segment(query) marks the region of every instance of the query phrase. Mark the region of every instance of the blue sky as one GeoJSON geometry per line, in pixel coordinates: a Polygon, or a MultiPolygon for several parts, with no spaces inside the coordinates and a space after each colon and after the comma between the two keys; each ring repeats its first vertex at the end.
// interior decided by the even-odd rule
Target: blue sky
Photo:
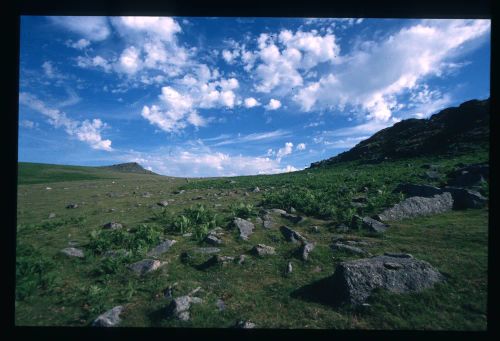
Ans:
{"type": "Polygon", "coordinates": [[[176,176],[224,176],[279,173],[303,169],[313,162],[327,158],[349,149],[377,131],[406,118],[425,118],[444,108],[472,99],[486,99],[490,92],[490,20],[247,18],[138,17],[57,17],[23,16],[21,23],[19,114],[19,161],[95,166],[134,161],[160,174],[176,176]]]}

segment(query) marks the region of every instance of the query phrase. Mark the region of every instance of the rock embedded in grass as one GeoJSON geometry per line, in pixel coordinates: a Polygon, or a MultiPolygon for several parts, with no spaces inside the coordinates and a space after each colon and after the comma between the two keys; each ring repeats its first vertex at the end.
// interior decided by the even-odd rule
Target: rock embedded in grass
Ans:
{"type": "Polygon", "coordinates": [[[222,299],[218,298],[216,302],[216,306],[219,311],[224,311],[226,307],[225,304],[225,303],[222,299]]]}
{"type": "Polygon", "coordinates": [[[455,187],[444,187],[443,191],[451,193],[453,200],[453,209],[458,209],[458,210],[462,209],[473,208],[482,208],[486,206],[487,202],[487,198],[483,197],[479,192],[473,190],[455,187]]]}
{"type": "Polygon", "coordinates": [[[274,209],[270,209],[270,212],[277,214],[287,214],[287,212],[285,210],[273,208],[274,209]]]}
{"type": "Polygon", "coordinates": [[[217,253],[221,251],[219,248],[213,247],[203,247],[201,248],[197,248],[193,250],[196,253],[204,254],[217,253]]]}
{"type": "Polygon", "coordinates": [[[285,218],[289,220],[294,223],[299,223],[303,221],[304,219],[303,217],[287,213],[283,213],[285,214],[281,214],[281,217],[285,218]]]}
{"type": "Polygon", "coordinates": [[[358,247],[353,246],[344,244],[345,243],[335,242],[331,247],[333,250],[344,251],[355,254],[363,255],[367,255],[367,252],[358,247]]]}
{"type": "Polygon", "coordinates": [[[424,197],[411,197],[406,199],[390,208],[383,211],[382,213],[378,214],[378,218],[382,221],[398,220],[402,220],[402,219],[441,213],[449,211],[453,208],[453,204],[454,200],[452,196],[449,192],[445,192],[430,198],[424,197]]]}
{"type": "Polygon", "coordinates": [[[56,214],[52,212],[52,213],[49,214],[48,218],[51,219],[56,217],[56,214]]]}
{"type": "Polygon", "coordinates": [[[217,236],[213,234],[210,234],[203,240],[207,243],[213,245],[218,245],[222,244],[222,240],[217,237],[217,236]]]}
{"type": "Polygon", "coordinates": [[[167,240],[169,239],[165,240],[155,247],[150,251],[147,254],[148,257],[156,257],[161,255],[169,250],[177,241],[175,240],[167,240]]]}
{"type": "Polygon", "coordinates": [[[214,255],[204,263],[198,268],[203,269],[204,269],[217,265],[225,266],[229,263],[234,261],[234,257],[226,256],[214,255]]]}
{"type": "Polygon", "coordinates": [[[169,205],[167,204],[169,204],[167,200],[163,200],[159,202],[156,204],[162,207],[165,207],[169,205]]]}
{"type": "Polygon", "coordinates": [[[309,257],[309,255],[313,250],[315,248],[315,244],[310,242],[307,242],[303,244],[300,251],[302,259],[302,260],[307,261],[309,257]]]}
{"type": "Polygon", "coordinates": [[[145,259],[129,265],[128,268],[132,271],[138,275],[142,276],[148,273],[156,270],[160,268],[164,263],[163,263],[158,260],[152,259],[145,259]]]}
{"type": "Polygon", "coordinates": [[[243,320],[241,320],[236,323],[235,328],[244,329],[252,329],[256,327],[255,323],[249,321],[243,320]]]}
{"type": "Polygon", "coordinates": [[[79,207],[78,204],[74,203],[71,203],[67,205],[66,208],[69,209],[74,209],[79,207]]]}
{"type": "Polygon", "coordinates": [[[253,190],[254,193],[256,193],[260,192],[260,188],[259,187],[255,187],[253,190]]]}
{"type": "Polygon", "coordinates": [[[123,228],[123,225],[120,223],[114,222],[110,222],[103,225],[103,228],[108,229],[113,229],[111,230],[119,229],[123,228]]]}
{"type": "Polygon", "coordinates": [[[380,233],[381,232],[385,232],[389,226],[390,225],[385,224],[370,217],[363,217],[362,220],[362,228],[366,229],[371,232],[376,232],[380,233]]]}
{"type": "Polygon", "coordinates": [[[435,269],[427,262],[413,258],[393,257],[386,255],[339,263],[330,279],[331,291],[336,302],[346,302],[355,305],[363,304],[375,288],[381,288],[396,293],[401,293],[419,292],[424,289],[432,287],[436,283],[444,280],[444,276],[435,269]]]}
{"type": "Polygon", "coordinates": [[[115,327],[121,322],[120,315],[123,312],[124,308],[123,306],[116,306],[97,317],[92,323],[93,328],[94,327],[115,327]]]}
{"type": "Polygon", "coordinates": [[[280,227],[280,230],[288,242],[289,241],[296,243],[300,241],[301,242],[307,242],[305,238],[299,233],[290,228],[290,227],[284,225],[280,227]]]}
{"type": "Polygon", "coordinates": [[[293,269],[293,267],[291,262],[288,262],[285,272],[285,274],[289,274],[292,273],[293,269]]]}
{"type": "Polygon", "coordinates": [[[253,247],[252,251],[255,255],[260,256],[273,255],[275,254],[275,250],[273,247],[262,244],[257,244],[257,245],[253,247]]]}
{"type": "Polygon", "coordinates": [[[204,302],[201,298],[189,296],[190,295],[184,295],[186,296],[181,296],[174,299],[170,304],[167,309],[168,315],[176,318],[182,321],[188,321],[190,318],[190,314],[189,310],[192,304],[196,304],[204,302]]]}
{"type": "Polygon", "coordinates": [[[249,236],[253,233],[253,229],[255,228],[254,224],[249,221],[236,217],[238,218],[234,218],[233,223],[238,229],[239,231],[239,237],[244,240],[248,240],[249,236]]]}
{"type": "Polygon", "coordinates": [[[62,250],[60,251],[64,254],[70,257],[74,257],[83,258],[84,256],[84,252],[81,250],[73,247],[69,247],[62,250]]]}

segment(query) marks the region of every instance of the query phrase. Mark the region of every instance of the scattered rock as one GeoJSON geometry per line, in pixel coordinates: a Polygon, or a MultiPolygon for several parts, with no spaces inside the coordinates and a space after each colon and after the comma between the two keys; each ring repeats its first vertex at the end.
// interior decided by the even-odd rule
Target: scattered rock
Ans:
{"type": "Polygon", "coordinates": [[[233,180],[230,180],[229,183],[232,184],[236,184],[237,182],[233,180]]]}
{"type": "Polygon", "coordinates": [[[173,245],[178,241],[174,240],[166,240],[164,241],[155,247],[150,251],[147,254],[148,257],[155,257],[159,256],[164,253],[168,251],[172,245],[173,245]]]}
{"type": "Polygon", "coordinates": [[[62,250],[60,251],[64,254],[68,256],[73,257],[83,258],[84,256],[84,254],[82,250],[73,247],[69,247],[62,250]]]}
{"type": "Polygon", "coordinates": [[[52,190],[52,188],[50,187],[46,187],[46,190],[52,190]]]}
{"type": "Polygon", "coordinates": [[[67,209],[71,209],[78,208],[78,204],[74,203],[71,203],[66,206],[67,209]]]}
{"type": "Polygon", "coordinates": [[[192,304],[203,303],[202,299],[197,297],[192,297],[187,295],[185,296],[178,297],[173,300],[167,309],[168,315],[173,316],[180,320],[184,321],[188,321],[190,318],[190,314],[189,310],[192,304]]]}
{"type": "Polygon", "coordinates": [[[253,247],[252,252],[258,256],[273,255],[275,254],[275,250],[273,247],[264,245],[265,244],[257,244],[257,245],[253,247]]]}
{"type": "Polygon", "coordinates": [[[204,254],[217,253],[221,251],[219,248],[213,247],[203,247],[201,248],[197,248],[193,250],[196,253],[204,254]]]}
{"type": "Polygon", "coordinates": [[[291,214],[296,213],[296,209],[292,207],[290,207],[290,213],[293,213],[291,214]]]}
{"type": "Polygon", "coordinates": [[[443,178],[444,176],[443,174],[434,170],[428,170],[430,171],[426,171],[424,177],[425,178],[432,180],[439,180],[443,178]]]}
{"type": "Polygon", "coordinates": [[[311,271],[314,273],[318,273],[322,271],[322,268],[318,266],[317,266],[311,271]]]}
{"type": "Polygon", "coordinates": [[[289,220],[294,223],[299,223],[303,221],[304,219],[303,217],[287,213],[283,214],[281,214],[281,217],[285,218],[289,220]]]}
{"type": "Polygon", "coordinates": [[[488,180],[489,176],[489,164],[486,164],[472,164],[458,169],[448,174],[449,180],[447,185],[460,187],[465,186],[463,187],[473,186],[488,180]]]}
{"type": "Polygon", "coordinates": [[[213,266],[218,265],[226,266],[229,262],[233,262],[234,261],[234,257],[227,256],[213,255],[213,256],[200,266],[198,267],[201,269],[205,269],[213,266]]]}
{"type": "Polygon", "coordinates": [[[376,220],[369,217],[364,217],[362,220],[362,227],[372,232],[385,232],[385,230],[390,226],[381,222],[376,220]]]}
{"type": "Polygon", "coordinates": [[[115,222],[110,222],[108,223],[104,225],[103,224],[103,228],[108,229],[113,229],[111,230],[119,229],[123,227],[122,224],[115,222]]]}
{"type": "Polygon", "coordinates": [[[309,257],[310,251],[311,253],[315,246],[314,243],[306,242],[302,247],[300,253],[301,251],[301,254],[302,260],[307,261],[309,257]]]}
{"type": "Polygon", "coordinates": [[[122,256],[126,256],[130,255],[130,252],[125,250],[126,249],[120,249],[116,250],[109,250],[103,253],[103,257],[115,258],[118,257],[122,256]]]}
{"type": "MultiPolygon", "coordinates": [[[[117,211],[116,210],[115,208],[110,208],[112,209],[108,209],[108,213],[113,212],[117,211]]],[[[141,204],[136,204],[136,206],[141,206],[141,204]]]]}
{"type": "Polygon", "coordinates": [[[244,263],[247,256],[245,255],[240,255],[238,259],[238,264],[241,265],[244,263]]]}
{"type": "Polygon", "coordinates": [[[164,200],[159,202],[156,204],[163,207],[169,206],[167,205],[169,204],[167,200],[164,200]]]}
{"type": "Polygon", "coordinates": [[[150,198],[151,197],[151,193],[147,192],[144,192],[142,195],[143,198],[150,198]]]}
{"type": "Polygon", "coordinates": [[[255,187],[253,190],[254,193],[260,192],[260,188],[259,187],[255,187]]]}
{"type": "Polygon", "coordinates": [[[277,214],[287,214],[287,212],[285,210],[273,208],[274,209],[270,209],[270,212],[277,214]]]}
{"type": "Polygon", "coordinates": [[[51,219],[56,217],[56,214],[52,212],[52,213],[49,214],[48,218],[51,219]]]}
{"type": "Polygon", "coordinates": [[[252,329],[256,327],[255,323],[248,321],[241,320],[236,323],[235,328],[246,329],[252,329]]]}
{"type": "Polygon", "coordinates": [[[442,191],[450,192],[453,199],[453,209],[455,209],[480,208],[485,207],[487,203],[487,198],[484,197],[478,192],[468,189],[453,187],[444,187],[442,191]]]}
{"type": "Polygon", "coordinates": [[[217,237],[217,236],[213,234],[208,234],[204,241],[209,244],[214,245],[218,245],[222,244],[222,240],[217,237]]]}
{"type": "Polygon", "coordinates": [[[216,307],[217,307],[219,311],[224,311],[226,307],[225,304],[225,303],[222,299],[218,298],[220,299],[217,299],[216,303],[216,307]]]}
{"type": "Polygon", "coordinates": [[[236,218],[233,220],[233,224],[239,229],[239,236],[241,239],[248,240],[249,236],[253,233],[254,225],[254,224],[249,221],[240,218],[236,218]]]}
{"type": "Polygon", "coordinates": [[[263,224],[263,222],[262,218],[258,217],[255,218],[255,223],[258,224],[263,224]]]}
{"type": "Polygon", "coordinates": [[[281,225],[280,230],[288,242],[289,241],[293,242],[295,243],[300,241],[301,242],[307,242],[305,238],[299,233],[286,226],[282,226],[281,225]]]}
{"type": "Polygon", "coordinates": [[[310,228],[313,233],[319,233],[320,231],[320,227],[318,226],[311,226],[310,228]]]}
{"type": "Polygon", "coordinates": [[[124,308],[123,306],[117,306],[107,311],[99,316],[93,321],[92,326],[95,327],[112,327],[116,326],[121,322],[120,315],[123,312],[124,308]]]}
{"type": "Polygon", "coordinates": [[[130,270],[141,276],[153,271],[157,270],[159,267],[163,265],[159,260],[151,259],[145,259],[132,264],[128,266],[130,270]]]}
{"type": "Polygon", "coordinates": [[[248,197],[249,195],[249,193],[248,192],[244,192],[244,194],[243,195],[248,197]]]}
{"type": "Polygon", "coordinates": [[[268,229],[272,228],[273,224],[273,222],[271,216],[266,214],[263,219],[263,227],[267,229],[268,229]]]}
{"type": "Polygon", "coordinates": [[[362,304],[371,294],[375,288],[382,288],[395,293],[399,293],[418,292],[424,289],[431,287],[437,282],[444,280],[444,276],[437,271],[427,262],[411,258],[393,257],[385,255],[351,261],[343,262],[337,265],[335,272],[330,279],[331,288],[336,300],[350,303],[355,305],[362,304]]]}
{"type": "Polygon", "coordinates": [[[336,230],[340,232],[347,232],[349,231],[349,227],[345,224],[343,223],[336,225],[336,230]]]}
{"type": "Polygon", "coordinates": [[[290,274],[293,270],[292,263],[290,262],[288,262],[287,267],[285,271],[285,274],[290,274]]]}
{"type": "Polygon", "coordinates": [[[348,245],[338,242],[336,243],[335,243],[330,247],[334,250],[346,251],[354,254],[365,255],[368,253],[360,248],[354,246],[348,245]]]}
{"type": "Polygon", "coordinates": [[[439,195],[435,195],[431,198],[421,197],[410,197],[379,214],[378,217],[381,221],[400,220],[406,218],[433,214],[445,212],[451,210],[453,206],[453,197],[448,191],[439,195]]]}
{"type": "Polygon", "coordinates": [[[197,196],[195,197],[194,197],[190,200],[202,200],[205,198],[202,196],[197,196]]]}
{"type": "Polygon", "coordinates": [[[177,194],[182,194],[186,191],[184,190],[177,190],[179,191],[175,191],[172,193],[177,194]]]}

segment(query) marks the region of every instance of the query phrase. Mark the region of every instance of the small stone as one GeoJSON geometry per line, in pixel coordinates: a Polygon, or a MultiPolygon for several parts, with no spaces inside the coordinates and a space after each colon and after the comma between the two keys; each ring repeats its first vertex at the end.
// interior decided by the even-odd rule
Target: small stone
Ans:
{"type": "Polygon", "coordinates": [[[363,218],[362,219],[362,227],[372,232],[384,232],[389,226],[390,225],[385,224],[370,217],[365,217],[363,218]]]}
{"type": "Polygon", "coordinates": [[[210,234],[205,238],[205,242],[209,244],[215,245],[219,245],[222,244],[222,240],[218,238],[214,234],[210,234]]]}
{"type": "Polygon", "coordinates": [[[84,256],[84,254],[82,250],[73,247],[69,247],[62,250],[60,251],[64,254],[68,256],[73,257],[83,258],[84,256]]]}
{"type": "Polygon", "coordinates": [[[241,265],[244,263],[247,256],[245,255],[240,255],[238,259],[238,264],[241,265]]]}
{"type": "Polygon", "coordinates": [[[197,248],[193,250],[195,251],[193,252],[203,254],[217,253],[221,251],[219,248],[213,247],[205,247],[201,248],[197,248]]]}
{"type": "Polygon", "coordinates": [[[92,326],[95,327],[113,327],[117,325],[121,322],[120,315],[123,312],[124,308],[123,306],[117,306],[109,310],[101,315],[93,321],[92,326]]]}
{"type": "Polygon", "coordinates": [[[174,299],[169,306],[167,310],[169,315],[171,315],[182,321],[189,321],[190,317],[189,309],[192,303],[196,304],[198,303],[202,303],[201,299],[197,297],[192,297],[188,295],[184,296],[181,296],[174,299]]]}
{"type": "Polygon", "coordinates": [[[145,259],[129,265],[129,269],[141,276],[153,271],[157,270],[163,263],[158,260],[149,259],[145,259]]]}
{"type": "Polygon", "coordinates": [[[244,194],[243,195],[247,197],[249,196],[249,193],[248,192],[244,192],[244,194]]]}
{"type": "Polygon", "coordinates": [[[186,233],[181,236],[185,237],[191,237],[192,235],[192,233],[186,233]]]}
{"type": "Polygon", "coordinates": [[[255,323],[248,321],[240,320],[242,321],[238,321],[235,326],[236,328],[245,329],[251,329],[256,327],[255,323]]]}
{"type": "Polygon", "coordinates": [[[253,190],[253,192],[258,193],[256,192],[260,192],[260,188],[259,187],[255,187],[253,190]]]}
{"type": "Polygon", "coordinates": [[[275,209],[271,209],[270,212],[277,214],[286,214],[288,213],[284,210],[280,209],[273,208],[275,209]]]}
{"type": "Polygon", "coordinates": [[[166,200],[164,200],[159,202],[158,201],[157,205],[164,207],[168,206],[168,201],[166,200]]]}
{"type": "Polygon", "coordinates": [[[296,213],[296,209],[292,207],[290,209],[290,213],[296,213]]]}
{"type": "Polygon", "coordinates": [[[172,245],[173,245],[178,241],[174,240],[165,240],[150,251],[147,254],[148,257],[155,257],[159,256],[164,253],[168,251],[172,245]]]}
{"type": "Polygon", "coordinates": [[[50,219],[57,217],[56,216],[56,214],[54,213],[50,213],[48,217],[50,219]]]}
{"type": "Polygon", "coordinates": [[[318,273],[322,271],[322,268],[318,266],[317,266],[311,271],[314,273],[318,273]]]}
{"type": "Polygon", "coordinates": [[[319,233],[320,231],[320,230],[319,226],[311,226],[311,231],[314,233],[319,233]]]}
{"type": "Polygon", "coordinates": [[[265,244],[257,244],[252,250],[253,253],[259,256],[272,255],[276,254],[275,253],[275,249],[273,247],[264,245],[265,244]]]}
{"type": "Polygon", "coordinates": [[[46,190],[52,190],[52,188],[50,187],[46,187],[46,190]]]}
{"type": "Polygon", "coordinates": [[[217,298],[216,305],[219,311],[221,311],[225,310],[226,306],[225,307],[225,302],[221,299],[219,298],[218,300],[217,298]]]}
{"type": "Polygon", "coordinates": [[[238,229],[240,234],[239,235],[240,238],[244,240],[248,240],[249,236],[253,233],[254,225],[254,224],[249,221],[243,219],[236,217],[238,218],[234,218],[233,223],[238,229]]]}
{"type": "Polygon", "coordinates": [[[151,193],[147,192],[144,192],[142,195],[142,197],[146,198],[150,198],[151,197],[151,193]]]}
{"type": "Polygon", "coordinates": [[[289,220],[294,223],[299,223],[303,221],[304,219],[303,217],[287,213],[283,214],[281,214],[281,217],[285,218],[289,220]]]}
{"type": "Polygon", "coordinates": [[[106,224],[103,227],[103,228],[108,229],[113,229],[111,230],[119,229],[123,227],[122,224],[114,222],[110,222],[106,224]]]}
{"type": "Polygon", "coordinates": [[[66,207],[66,208],[71,209],[78,208],[78,204],[74,203],[70,203],[72,204],[68,204],[66,207]]]}
{"type": "Polygon", "coordinates": [[[306,242],[306,239],[299,233],[286,226],[282,226],[281,225],[280,230],[285,237],[287,241],[290,241],[295,243],[300,241],[302,242],[306,242]]]}
{"type": "Polygon", "coordinates": [[[358,247],[352,246],[337,242],[338,243],[336,243],[332,245],[332,249],[335,250],[345,251],[356,254],[365,255],[367,254],[367,252],[358,247]]]}
{"type": "Polygon", "coordinates": [[[303,244],[301,251],[301,256],[304,261],[307,261],[310,253],[314,248],[315,247],[314,243],[308,243],[310,242],[303,244]]]}
{"type": "Polygon", "coordinates": [[[286,274],[290,274],[293,270],[292,263],[290,262],[288,262],[287,267],[285,273],[286,274]]]}

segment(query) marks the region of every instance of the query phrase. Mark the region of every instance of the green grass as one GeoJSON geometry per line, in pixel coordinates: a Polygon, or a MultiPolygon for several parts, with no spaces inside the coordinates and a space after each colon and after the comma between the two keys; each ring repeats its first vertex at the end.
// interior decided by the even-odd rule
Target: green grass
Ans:
{"type": "Polygon", "coordinates": [[[42,182],[43,177],[39,171],[20,172],[18,191],[16,278],[16,325],[55,326],[87,326],[102,312],[121,304],[127,307],[121,326],[230,328],[240,319],[247,319],[264,328],[412,329],[465,330],[486,330],[488,209],[459,211],[393,223],[384,235],[370,234],[364,231],[339,234],[332,228],[339,222],[348,220],[354,213],[348,204],[353,196],[367,196],[367,207],[355,213],[370,214],[401,199],[391,191],[400,182],[429,183],[423,176],[423,163],[439,164],[446,172],[459,162],[469,163],[487,160],[487,154],[478,153],[449,159],[423,159],[368,165],[352,163],[285,174],[225,179],[182,179],[147,175],[106,172],[90,173],[101,178],[57,181],[57,175],[65,166],[42,166],[50,181],[42,182]],[[375,255],[385,252],[407,252],[432,264],[447,277],[447,281],[421,293],[406,295],[377,292],[368,301],[370,306],[358,308],[346,306],[337,307],[326,304],[318,290],[340,261],[361,257],[330,250],[332,238],[340,236],[366,240],[371,245],[363,248],[375,255]],[[230,223],[235,215],[254,221],[262,206],[288,209],[293,207],[308,219],[296,225],[274,214],[275,226],[269,230],[258,225],[248,241],[238,240],[238,233],[230,223]],[[223,228],[221,255],[237,257],[243,254],[248,256],[243,264],[232,263],[201,270],[199,266],[212,256],[193,253],[194,248],[209,246],[202,241],[205,233],[216,225],[223,228]],[[191,307],[191,321],[183,322],[168,318],[165,311],[171,300],[164,297],[164,289],[175,284],[174,297],[184,295],[199,286],[203,289],[197,295],[205,301],[191,307]],[[134,276],[127,268],[129,263],[145,258],[145,253],[164,238],[177,240],[170,250],[159,258],[168,265],[143,277],[134,276]],[[297,253],[298,245],[286,241],[278,228],[285,223],[317,244],[308,262],[302,261],[297,253]],[[276,256],[257,257],[250,254],[251,248],[259,242],[276,248],[276,256]],[[59,252],[71,241],[85,252],[85,259],[67,258],[59,252]],[[102,252],[123,249],[131,252],[127,257],[104,258],[102,252]],[[111,221],[121,222],[125,228],[115,231],[103,230],[102,225],[111,221]],[[224,299],[226,310],[219,312],[215,304],[218,298],[224,299]],[[183,262],[180,256],[184,251],[191,255],[190,261],[183,262]],[[79,203],[78,209],[65,209],[68,202],[79,203]],[[292,262],[293,272],[285,276],[287,262],[292,262]],[[166,209],[155,204],[162,200],[170,200],[166,209]],[[318,234],[312,231],[312,225],[320,226],[318,234]],[[192,237],[182,237],[184,232],[194,232],[192,237]],[[48,219],[49,212],[55,212],[56,218],[48,219]],[[251,192],[256,185],[262,190],[257,193],[251,192]],[[183,187],[186,193],[172,194],[183,187]],[[145,192],[152,193],[150,198],[141,196],[145,192]],[[44,189],[49,182],[52,190],[44,189]]]}
{"type": "Polygon", "coordinates": [[[69,181],[92,180],[107,178],[112,178],[111,174],[105,170],[101,170],[91,167],[72,166],[56,165],[52,165],[33,163],[20,162],[18,165],[18,184],[37,184],[41,183],[64,182],[69,181]]]}

